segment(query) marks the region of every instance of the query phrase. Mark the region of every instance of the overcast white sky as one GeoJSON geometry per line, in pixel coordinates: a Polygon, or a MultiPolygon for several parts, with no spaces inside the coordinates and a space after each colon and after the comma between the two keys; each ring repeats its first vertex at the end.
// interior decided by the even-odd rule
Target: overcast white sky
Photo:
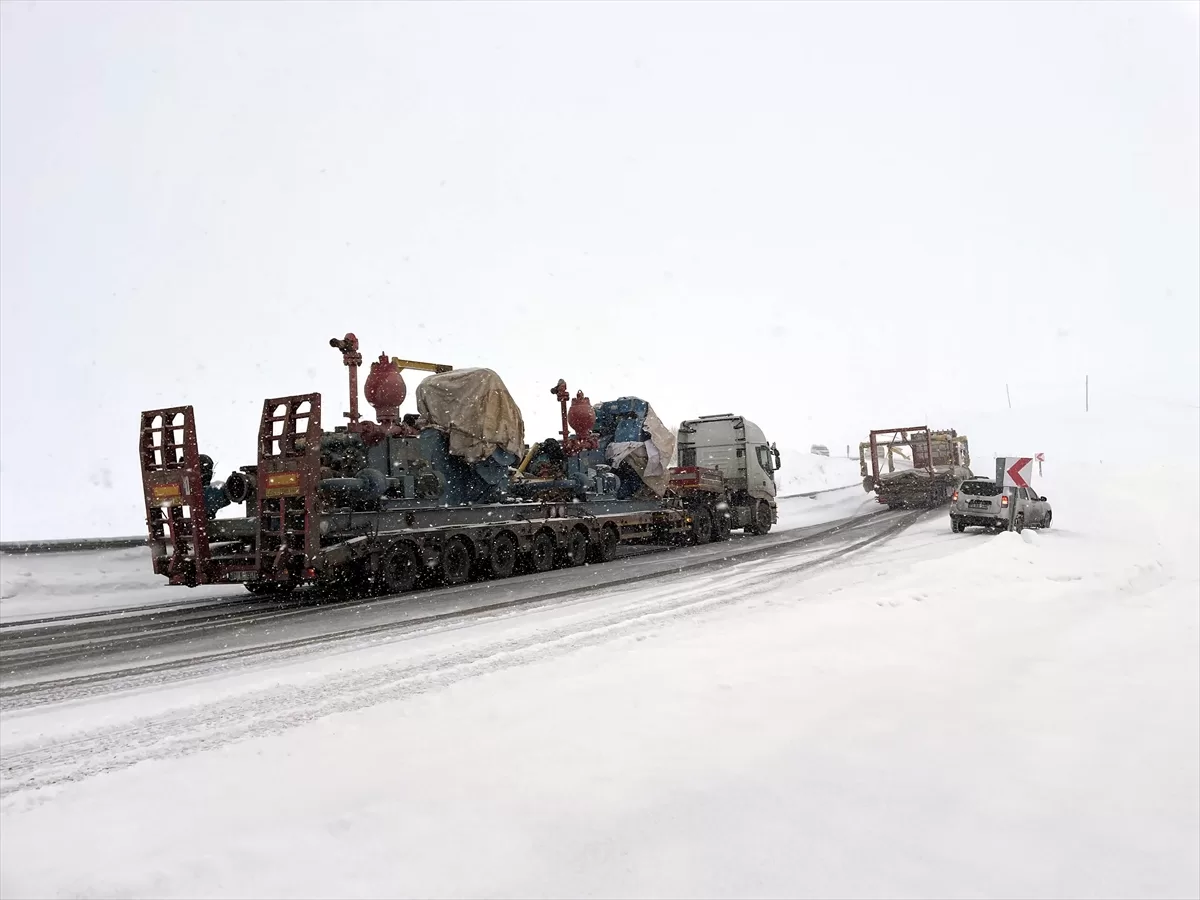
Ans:
{"type": "Polygon", "coordinates": [[[609,3],[3,3],[0,13],[0,536],[137,532],[142,527],[135,443],[140,409],[194,402],[203,443],[220,472],[249,461],[263,397],[321,389],[331,427],[345,407],[344,369],[327,338],[355,330],[365,351],[497,369],[523,408],[531,440],[556,428],[551,386],[561,376],[596,400],[640,394],[668,420],[732,410],[755,418],[782,447],[855,443],[872,427],[923,421],[964,427],[946,416],[999,407],[1011,382],[1016,403],[1080,403],[1085,373],[1100,404],[1118,397],[1192,410],[1200,400],[1200,16],[1194,3],[609,3]]]}

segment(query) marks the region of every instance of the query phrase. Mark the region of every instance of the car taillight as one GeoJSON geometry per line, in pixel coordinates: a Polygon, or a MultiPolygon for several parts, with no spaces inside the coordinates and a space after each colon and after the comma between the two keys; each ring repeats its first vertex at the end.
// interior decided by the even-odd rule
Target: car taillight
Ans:
{"type": "Polygon", "coordinates": [[[956,491],[954,491],[951,498],[952,502],[957,502],[959,498],[959,493],[956,489],[956,491]]]}
{"type": "Polygon", "coordinates": [[[1005,495],[1001,497],[1001,506],[1005,508],[1009,507],[1009,496],[1005,495]]]}

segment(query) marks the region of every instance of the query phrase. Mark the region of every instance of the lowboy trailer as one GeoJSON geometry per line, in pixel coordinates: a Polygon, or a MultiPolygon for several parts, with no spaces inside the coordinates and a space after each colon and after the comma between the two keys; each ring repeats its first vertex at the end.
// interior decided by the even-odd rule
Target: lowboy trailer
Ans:
{"type": "Polygon", "coordinates": [[[350,383],[349,423],[324,431],[320,393],[299,394],[265,400],[259,424],[256,461],[215,482],[213,460],[201,453],[193,406],[179,406],[142,412],[139,445],[149,543],[155,572],[175,585],[242,584],[253,593],[279,593],[313,583],[356,594],[404,592],[431,581],[447,584],[610,561],[622,542],[701,543],[727,540],[733,528],[764,535],[777,519],[774,476],[780,455],[755,425],[737,416],[716,416],[686,421],[676,434],[665,428],[646,401],[631,396],[593,405],[580,391],[571,399],[563,380],[550,390],[561,406],[562,435],[526,446],[520,412],[498,375],[489,369],[464,369],[379,356],[362,387],[379,421],[362,420],[358,411],[358,339],[349,334],[329,343],[342,352],[350,383]],[[433,372],[416,387],[417,414],[399,415],[407,390],[400,373],[406,368],[433,372]],[[245,514],[218,518],[218,512],[244,503],[245,514]],[[684,465],[671,466],[678,442],[684,465]]]}

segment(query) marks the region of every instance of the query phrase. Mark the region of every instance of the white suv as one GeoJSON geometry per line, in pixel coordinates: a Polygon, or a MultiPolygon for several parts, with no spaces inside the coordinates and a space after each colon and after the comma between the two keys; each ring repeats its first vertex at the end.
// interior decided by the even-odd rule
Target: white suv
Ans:
{"type": "Polygon", "coordinates": [[[952,495],[949,513],[952,531],[958,533],[974,525],[993,531],[1010,530],[1021,532],[1025,527],[1049,528],[1052,521],[1052,510],[1047,498],[1030,489],[1003,487],[990,478],[974,477],[963,481],[952,495]]]}

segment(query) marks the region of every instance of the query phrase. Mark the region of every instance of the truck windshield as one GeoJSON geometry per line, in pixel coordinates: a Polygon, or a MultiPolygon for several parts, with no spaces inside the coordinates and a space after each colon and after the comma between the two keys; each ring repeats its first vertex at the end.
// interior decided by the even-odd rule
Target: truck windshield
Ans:
{"type": "Polygon", "coordinates": [[[1002,492],[1001,486],[991,481],[967,481],[960,484],[959,491],[964,494],[989,497],[998,495],[1002,492]]]}

